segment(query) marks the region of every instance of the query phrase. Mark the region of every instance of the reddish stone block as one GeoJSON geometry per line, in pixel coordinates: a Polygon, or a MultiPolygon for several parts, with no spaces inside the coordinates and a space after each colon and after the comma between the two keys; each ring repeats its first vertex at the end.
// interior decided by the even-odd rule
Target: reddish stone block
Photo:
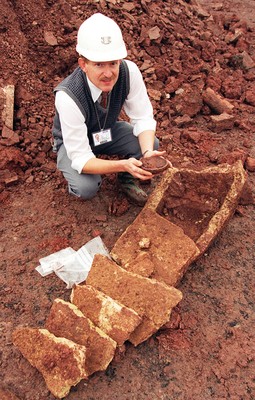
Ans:
{"type": "Polygon", "coordinates": [[[130,342],[137,344],[145,340],[161,326],[168,321],[172,308],[178,304],[182,298],[182,294],[179,290],[175,289],[153,279],[149,279],[127,271],[105,256],[97,254],[94,258],[87,280],[88,284],[102,291],[114,299],[134,310],[143,318],[143,322],[139,326],[136,332],[131,335],[130,342]]]}
{"type": "Polygon", "coordinates": [[[87,377],[87,373],[85,369],[86,347],[75,343],[65,338],[58,338],[45,329],[29,328],[17,328],[13,333],[13,342],[19,349],[23,355],[34,367],[38,369],[43,376],[48,388],[55,397],[61,399],[67,395],[72,387],[79,383],[83,379],[87,377]]]}
{"type": "Polygon", "coordinates": [[[82,313],[76,306],[68,302],[66,302],[60,299],[55,299],[46,322],[46,328],[57,337],[64,337],[86,347],[87,349],[85,364],[85,368],[89,376],[90,375],[97,371],[105,370],[113,359],[117,345],[118,344],[101,330],[98,328],[86,317],[82,313]]]}
{"type": "Polygon", "coordinates": [[[140,323],[141,319],[136,312],[117,301],[112,299],[111,297],[94,287],[87,285],[78,285],[73,288],[71,295],[71,302],[76,305],[85,316],[120,345],[122,345],[125,341],[129,339],[130,335],[140,323]]]}

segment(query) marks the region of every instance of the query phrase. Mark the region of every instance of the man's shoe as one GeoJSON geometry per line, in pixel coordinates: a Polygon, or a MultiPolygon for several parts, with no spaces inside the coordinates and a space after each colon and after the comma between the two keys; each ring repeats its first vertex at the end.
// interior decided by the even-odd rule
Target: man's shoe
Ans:
{"type": "Polygon", "coordinates": [[[137,180],[128,173],[119,173],[118,176],[118,184],[120,189],[128,198],[131,202],[139,206],[143,207],[148,199],[148,195],[138,186],[136,182],[137,180]]]}

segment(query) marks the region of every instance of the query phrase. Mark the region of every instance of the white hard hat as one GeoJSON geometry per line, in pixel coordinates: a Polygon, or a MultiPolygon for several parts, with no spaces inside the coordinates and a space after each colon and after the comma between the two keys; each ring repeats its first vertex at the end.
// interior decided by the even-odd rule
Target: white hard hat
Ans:
{"type": "Polygon", "coordinates": [[[127,56],[127,52],[120,28],[111,18],[107,17],[100,13],[96,13],[82,23],[78,31],[76,50],[79,54],[91,61],[110,61],[122,59],[127,56]]]}

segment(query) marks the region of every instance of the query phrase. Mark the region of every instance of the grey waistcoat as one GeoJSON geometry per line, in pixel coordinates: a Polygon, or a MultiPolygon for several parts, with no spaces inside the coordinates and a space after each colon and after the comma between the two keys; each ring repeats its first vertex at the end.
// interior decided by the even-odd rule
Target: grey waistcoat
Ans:
{"type": "MultiPolygon", "coordinates": [[[[120,65],[119,77],[111,92],[109,108],[106,122],[105,119],[107,111],[103,108],[102,108],[98,102],[94,103],[88,84],[86,74],[78,67],[54,89],[55,94],[58,90],[62,90],[68,94],[75,102],[84,116],[88,131],[88,135],[91,146],[92,144],[92,133],[98,131],[102,128],[109,129],[115,124],[121,111],[121,109],[125,100],[128,95],[130,87],[129,72],[126,62],[122,61],[120,65]],[[97,110],[97,114],[96,115],[95,106],[97,110]],[[100,122],[100,127],[98,121],[98,117],[100,122]]],[[[53,127],[52,131],[54,140],[53,151],[57,151],[63,142],[59,116],[57,111],[56,111],[53,123],[53,127]]]]}

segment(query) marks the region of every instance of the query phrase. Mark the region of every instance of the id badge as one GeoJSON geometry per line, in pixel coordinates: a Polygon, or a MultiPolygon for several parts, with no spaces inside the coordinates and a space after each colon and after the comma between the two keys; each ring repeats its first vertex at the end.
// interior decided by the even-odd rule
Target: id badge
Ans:
{"type": "Polygon", "coordinates": [[[104,130],[103,130],[96,132],[92,134],[94,146],[96,146],[107,143],[112,141],[111,129],[106,129],[104,130]]]}

